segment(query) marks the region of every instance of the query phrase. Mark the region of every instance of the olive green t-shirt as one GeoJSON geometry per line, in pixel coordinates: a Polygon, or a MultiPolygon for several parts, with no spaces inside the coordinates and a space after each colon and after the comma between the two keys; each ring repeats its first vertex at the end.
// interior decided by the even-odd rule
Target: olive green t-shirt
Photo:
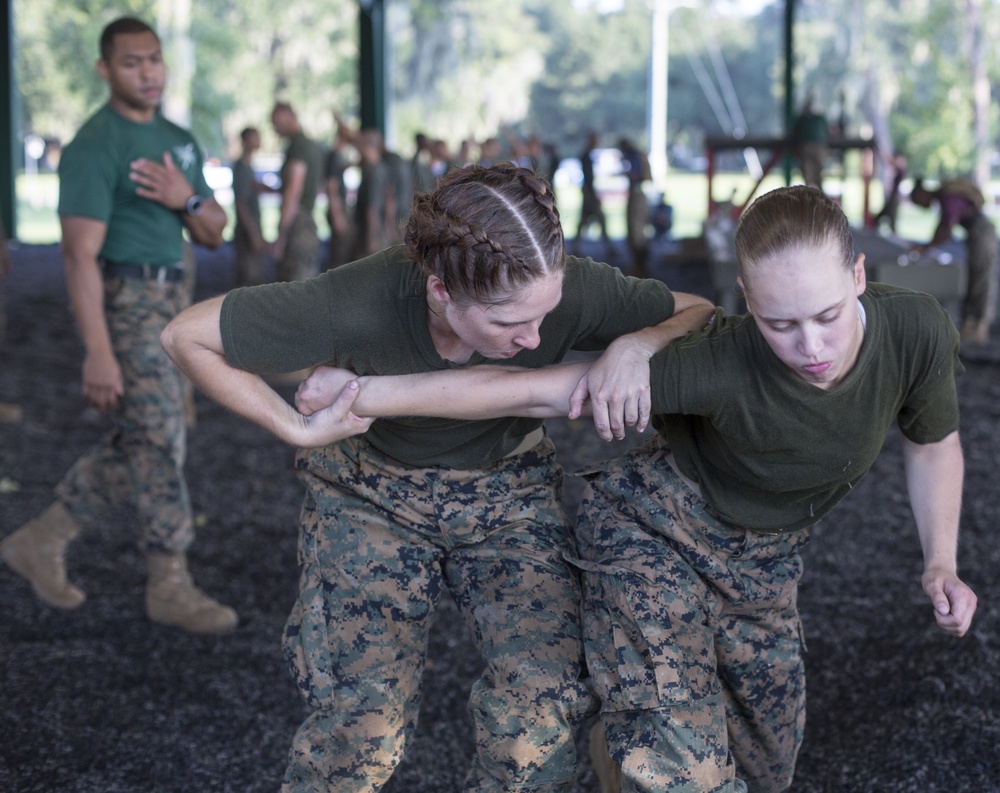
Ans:
{"type": "Polygon", "coordinates": [[[865,335],[856,366],[836,388],[828,392],[799,379],[773,352],[750,316],[718,318],[709,328],[679,340],[650,360],[654,425],[670,444],[680,471],[699,486],[713,514],[732,525],[770,532],[797,530],[816,522],[847,494],[874,462],[893,422],[909,440],[922,444],[937,442],[958,428],[959,418],[955,377],[964,370],[958,358],[958,334],[946,311],[929,295],[871,282],[860,299],[866,319],[865,335]]]}
{"type": "Polygon", "coordinates": [[[287,180],[286,171],[289,164],[294,161],[299,161],[304,163],[306,167],[302,191],[299,201],[299,207],[310,213],[314,208],[320,181],[322,177],[324,153],[320,145],[309,138],[301,131],[291,137],[286,151],[281,176],[283,182],[287,180]]]}
{"type": "Polygon", "coordinates": [[[177,263],[182,259],[182,222],[180,213],[136,195],[136,183],[130,179],[130,162],[142,157],[162,164],[164,153],[169,152],[173,162],[184,174],[196,193],[204,198],[214,195],[203,175],[203,156],[191,134],[158,114],[146,125],[123,118],[107,104],[87,121],[61,155],[59,166],[59,215],[93,218],[107,224],[106,238],[99,254],[101,258],[123,263],[165,265],[177,263]]]}
{"type": "MultiPolygon", "coordinates": [[[[234,290],[223,301],[220,326],[226,357],[232,366],[262,374],[289,372],[325,363],[346,367],[362,375],[403,374],[463,367],[440,358],[431,339],[427,319],[426,278],[399,246],[327,272],[309,280],[234,290]]],[[[600,351],[619,336],[669,319],[674,310],[674,297],[662,282],[625,277],[615,268],[586,259],[568,257],[561,302],[541,323],[539,346],[508,359],[488,361],[477,352],[464,367],[485,363],[535,368],[562,361],[569,350],[600,351]]],[[[384,453],[411,466],[444,466],[463,469],[491,464],[513,450],[527,434],[542,424],[538,419],[510,418],[476,421],[429,418],[394,418],[376,420],[365,436],[384,453]]]]}

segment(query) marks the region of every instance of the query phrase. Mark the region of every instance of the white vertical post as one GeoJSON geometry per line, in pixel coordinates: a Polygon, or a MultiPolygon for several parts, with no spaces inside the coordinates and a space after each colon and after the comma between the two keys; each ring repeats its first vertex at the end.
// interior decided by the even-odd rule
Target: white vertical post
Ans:
{"type": "Polygon", "coordinates": [[[650,88],[648,130],[650,169],[654,184],[661,184],[667,173],[667,161],[666,150],[669,39],[669,0],[652,0],[650,88]]]}

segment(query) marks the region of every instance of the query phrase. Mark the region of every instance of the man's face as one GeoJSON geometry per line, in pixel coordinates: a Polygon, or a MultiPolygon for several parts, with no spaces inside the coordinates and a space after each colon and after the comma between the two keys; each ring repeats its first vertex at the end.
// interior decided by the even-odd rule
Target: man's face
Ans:
{"type": "Polygon", "coordinates": [[[151,117],[160,104],[166,78],[166,71],[162,56],[161,46],[156,36],[150,32],[131,34],[118,34],[114,39],[109,59],[98,61],[98,73],[108,84],[111,96],[110,103],[121,114],[134,120],[144,121],[151,117]]]}
{"type": "Polygon", "coordinates": [[[293,131],[294,123],[294,118],[288,110],[283,108],[277,108],[272,112],[271,119],[272,125],[276,133],[280,136],[284,137],[289,135],[293,131]]]}

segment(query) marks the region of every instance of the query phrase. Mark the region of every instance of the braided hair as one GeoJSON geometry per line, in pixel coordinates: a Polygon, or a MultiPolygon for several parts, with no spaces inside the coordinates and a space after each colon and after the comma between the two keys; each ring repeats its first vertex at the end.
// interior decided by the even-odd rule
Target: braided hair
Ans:
{"type": "Polygon", "coordinates": [[[565,267],[565,249],[562,229],[551,185],[528,169],[507,162],[488,167],[471,165],[453,170],[440,179],[435,190],[415,197],[405,232],[405,241],[408,253],[426,275],[438,276],[456,304],[500,304],[510,299],[515,291],[542,277],[562,271],[565,267]]]}

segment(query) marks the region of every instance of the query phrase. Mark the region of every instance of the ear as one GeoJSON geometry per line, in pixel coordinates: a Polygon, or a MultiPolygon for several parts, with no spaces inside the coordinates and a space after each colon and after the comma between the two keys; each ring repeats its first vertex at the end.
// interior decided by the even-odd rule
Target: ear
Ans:
{"type": "Polygon", "coordinates": [[[432,274],[428,276],[427,287],[429,294],[444,305],[451,302],[450,294],[443,282],[438,276],[432,274]]]}
{"type": "Polygon", "coordinates": [[[859,296],[865,292],[866,286],[865,255],[862,253],[857,256],[853,266],[854,270],[854,277],[856,292],[856,296],[859,296]]]}
{"type": "Polygon", "coordinates": [[[107,65],[103,59],[104,58],[99,58],[96,63],[96,71],[98,75],[103,81],[108,81],[109,73],[107,65]]]}

